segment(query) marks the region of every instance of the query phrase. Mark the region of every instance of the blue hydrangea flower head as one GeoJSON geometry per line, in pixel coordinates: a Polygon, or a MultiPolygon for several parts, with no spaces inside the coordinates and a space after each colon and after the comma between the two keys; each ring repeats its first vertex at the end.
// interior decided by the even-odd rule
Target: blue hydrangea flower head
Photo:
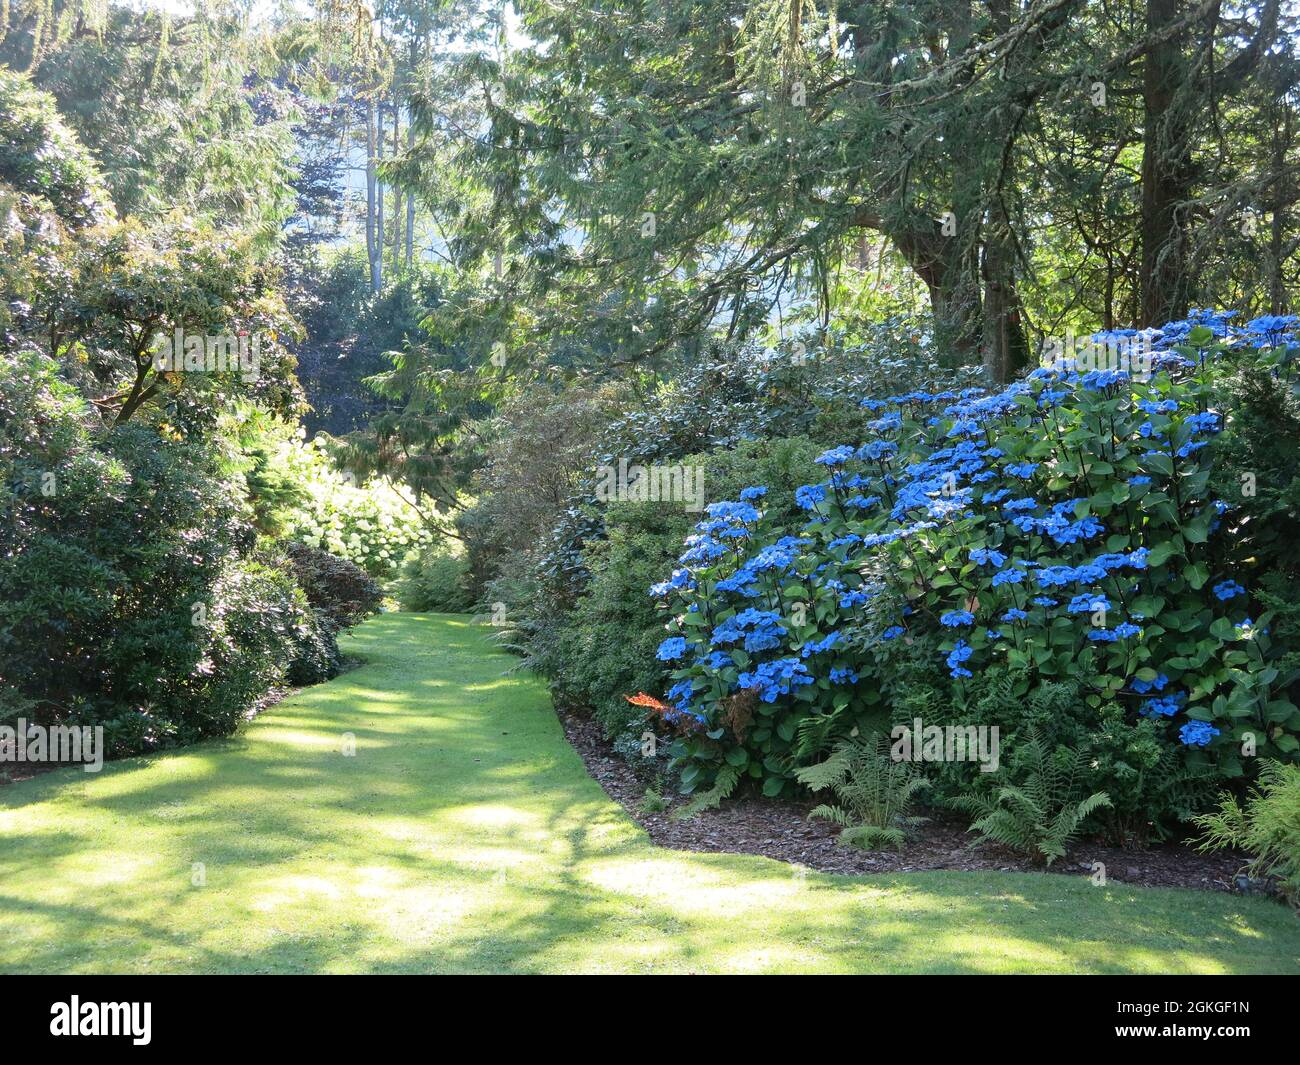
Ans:
{"type": "Polygon", "coordinates": [[[1213,588],[1213,593],[1221,602],[1244,594],[1246,589],[1233,580],[1225,580],[1216,584],[1213,588]]]}
{"type": "Polygon", "coordinates": [[[1179,732],[1179,739],[1185,746],[1204,747],[1208,745],[1214,737],[1220,735],[1220,730],[1206,722],[1200,721],[1190,721],[1182,726],[1179,732]]]}
{"type": "Polygon", "coordinates": [[[682,657],[685,653],[687,644],[685,638],[679,637],[670,637],[662,641],[656,653],[656,658],[661,661],[672,661],[682,657]]]}

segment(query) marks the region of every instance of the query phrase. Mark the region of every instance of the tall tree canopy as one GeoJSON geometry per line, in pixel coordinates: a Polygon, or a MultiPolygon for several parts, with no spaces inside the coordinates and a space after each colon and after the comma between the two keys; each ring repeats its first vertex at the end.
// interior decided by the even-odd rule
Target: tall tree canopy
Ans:
{"type": "Polygon", "coordinates": [[[1043,336],[1076,323],[1151,325],[1181,313],[1195,298],[1246,299],[1278,311],[1296,274],[1295,15],[1279,3],[1047,0],[962,3],[934,0],[820,6],[807,0],[698,0],[686,3],[520,0],[521,32],[512,49],[477,50],[459,61],[460,83],[482,103],[482,121],[468,127],[449,122],[434,98],[415,109],[417,145],[410,155],[429,201],[449,206],[449,245],[461,265],[482,270],[494,291],[475,311],[520,362],[533,362],[577,328],[616,352],[614,365],[646,359],[710,327],[743,334],[806,298],[824,322],[832,315],[837,273],[867,240],[885,246],[923,282],[943,346],[959,361],[981,358],[996,378],[1009,377],[1043,336]],[[1264,261],[1271,273],[1265,291],[1246,291],[1235,265],[1264,261]]]}

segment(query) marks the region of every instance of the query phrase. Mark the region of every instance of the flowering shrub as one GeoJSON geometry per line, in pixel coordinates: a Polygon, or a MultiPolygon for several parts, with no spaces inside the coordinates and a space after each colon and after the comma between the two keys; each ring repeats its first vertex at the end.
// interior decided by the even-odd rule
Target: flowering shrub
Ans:
{"type": "Polygon", "coordinates": [[[827,477],[794,493],[808,520],[799,528],[771,528],[764,518],[762,484],[708,509],[670,577],[650,590],[673,615],[658,656],[675,665],[667,715],[680,733],[673,750],[687,790],[710,779],[723,763],[762,782],[767,795],[785,790],[810,738],[849,733],[898,681],[895,664],[921,650],[959,703],[974,674],[998,667],[1077,684],[1088,712],[1118,704],[1129,721],[1153,721],[1166,744],[1228,776],[1242,772],[1240,749],[1289,758],[1299,747],[1300,713],[1287,697],[1268,623],[1250,594],[1250,559],[1235,547],[1233,500],[1214,498],[1209,489],[1212,448],[1225,416],[1214,404],[1221,365],[1245,360],[1280,369],[1296,354],[1294,316],[1229,328],[1230,314],[1199,313],[1149,334],[1154,349],[1152,373],[1142,381],[1119,369],[1041,368],[994,395],[973,389],[862,400],[868,419],[858,443],[831,448],[817,459],[827,477]],[[753,719],[736,729],[736,706],[753,702],[753,719]]]}
{"type": "Polygon", "coordinates": [[[432,544],[434,538],[417,513],[388,483],[376,480],[359,486],[337,470],[325,454],[323,441],[319,438],[307,444],[295,439],[284,445],[283,459],[295,484],[302,490],[281,516],[285,536],[350,561],[376,576],[389,576],[409,557],[417,556],[420,548],[432,544]]]}
{"type": "MultiPolygon", "coordinates": [[[[682,541],[700,515],[686,510],[682,502],[625,501],[604,504],[596,515],[604,534],[592,537],[578,554],[578,561],[589,570],[584,593],[560,611],[550,596],[560,579],[538,581],[531,589],[536,613],[528,614],[514,606],[520,600],[504,596],[510,643],[524,648],[529,666],[550,679],[554,696],[561,704],[588,707],[618,752],[634,764],[649,769],[640,750],[650,715],[642,705],[628,703],[623,697],[639,691],[660,693],[673,664],[654,657],[662,634],[662,616],[644,591],[679,556],[682,541]]],[[[793,490],[812,476],[821,446],[803,437],[785,439],[744,441],[734,447],[686,457],[683,465],[703,467],[706,491],[721,499],[738,494],[754,477],[764,481],[776,500],[768,510],[769,520],[790,524],[801,515],[793,500],[793,490]]],[[[494,582],[485,601],[492,604],[502,584],[494,582]]]]}

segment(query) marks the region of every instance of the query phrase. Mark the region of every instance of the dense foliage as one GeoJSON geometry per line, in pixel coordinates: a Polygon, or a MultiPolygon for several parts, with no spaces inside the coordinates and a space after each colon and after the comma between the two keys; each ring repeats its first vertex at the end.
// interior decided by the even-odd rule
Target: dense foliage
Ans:
{"type": "Polygon", "coordinates": [[[396,589],[397,597],[403,611],[461,613],[473,607],[473,599],[469,589],[468,564],[463,556],[441,547],[425,549],[405,562],[396,589]]]}
{"type": "Polygon", "coordinates": [[[48,202],[61,220],[73,227],[105,219],[112,211],[100,174],[91,156],[62,121],[51,98],[33,88],[29,80],[0,67],[0,180],[14,193],[38,196],[48,202]]]}
{"type": "Polygon", "coordinates": [[[156,430],[131,424],[104,434],[85,401],[58,378],[55,363],[34,353],[0,367],[0,462],[12,507],[0,531],[0,715],[105,727],[109,749],[117,755],[228,733],[294,662],[318,655],[319,625],[300,589],[270,554],[260,549],[236,483],[222,472],[218,455],[159,446],[156,430]]]}
{"type": "MultiPolygon", "coordinates": [[[[1242,752],[1290,757],[1299,749],[1300,715],[1287,693],[1295,674],[1277,668],[1283,651],[1270,635],[1271,614],[1250,590],[1261,562],[1236,534],[1237,498],[1217,499],[1211,489],[1215,437],[1225,426],[1217,389],[1221,376],[1243,363],[1281,373],[1294,352],[1294,319],[1259,319],[1230,333],[1223,316],[1208,313],[1152,334],[1154,372],[1147,380],[1116,369],[1042,368],[998,393],[917,391],[862,403],[868,416],[859,438],[817,457],[827,476],[794,492],[807,520],[795,524],[772,520],[772,487],[756,481],[727,502],[711,504],[670,576],[651,590],[670,609],[669,633],[656,654],[675,666],[664,717],[680,734],[674,750],[688,789],[729,765],[761,782],[768,795],[784,792],[812,733],[820,744],[857,727],[888,699],[900,720],[926,688],[959,714],[978,703],[992,675],[1067,686],[1078,731],[1058,734],[1094,754],[1094,774],[1106,776],[1106,747],[1124,730],[1158,747],[1150,770],[1162,768],[1162,751],[1176,751],[1182,766],[1230,777],[1242,772],[1242,752]]],[[[963,722],[999,726],[1013,743],[1016,721],[961,718],[963,722]]]]}
{"type": "Polygon", "coordinates": [[[1232,794],[1223,795],[1218,809],[1194,819],[1204,835],[1203,849],[1210,850],[1228,847],[1244,849],[1253,855],[1249,868],[1251,875],[1262,878],[1275,877],[1282,893],[1294,905],[1300,908],[1300,766],[1268,761],[1261,769],[1258,788],[1251,793],[1244,805],[1232,794]]]}
{"type": "MultiPolygon", "coordinates": [[[[117,756],[228,734],[280,684],[319,682],[342,668],[336,636],[378,606],[379,588],[362,570],[342,559],[285,540],[287,522],[307,509],[319,541],[350,551],[377,571],[392,570],[421,534],[407,507],[375,488],[351,488],[310,509],[323,480],[347,481],[289,429],[268,437],[259,426],[290,426],[303,407],[284,340],[297,331],[280,289],[281,273],[265,223],[277,217],[276,184],[284,174],[283,124],[260,133],[234,67],[209,86],[209,135],[223,128],[234,140],[206,142],[198,163],[172,145],[166,173],[104,175],[73,129],[95,128],[101,158],[132,147],[161,167],[153,145],[106,145],[106,129],[0,65],[0,238],[6,253],[0,272],[0,505],[0,720],[104,726],[108,754],[117,756]],[[160,363],[160,340],[181,335],[201,338],[200,353],[243,342],[253,361],[160,363]]],[[[101,61],[118,42],[78,38],[37,74],[36,82],[62,64],[112,77],[101,61]]],[[[96,120],[146,123],[159,115],[110,95],[95,100],[96,120]]],[[[206,45],[191,39],[184,49],[191,58],[206,45]]],[[[137,66],[116,72],[129,81],[137,66]]]]}

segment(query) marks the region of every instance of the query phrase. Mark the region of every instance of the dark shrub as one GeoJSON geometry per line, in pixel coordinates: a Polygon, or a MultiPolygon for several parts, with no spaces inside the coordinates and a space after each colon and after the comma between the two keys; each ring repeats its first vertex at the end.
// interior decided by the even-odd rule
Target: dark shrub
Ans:
{"type": "Polygon", "coordinates": [[[336,631],[351,627],[379,609],[383,591],[375,579],[354,563],[325,551],[289,540],[284,549],[298,584],[306,595],[308,603],[333,625],[336,631]]]}
{"type": "Polygon", "coordinates": [[[150,425],[131,423],[106,431],[73,388],[60,380],[53,360],[31,353],[0,365],[0,472],[9,519],[0,524],[0,687],[5,708],[30,707],[43,721],[105,725],[110,753],[120,755],[229,733],[272,685],[279,682],[298,645],[318,623],[289,574],[255,557],[255,537],[238,487],[223,471],[216,447],[200,439],[171,443],[150,425]]]}
{"type": "Polygon", "coordinates": [[[1300,538],[1295,535],[1300,506],[1300,403],[1289,380],[1278,376],[1272,368],[1245,366],[1225,380],[1224,409],[1233,412],[1219,441],[1213,481],[1218,497],[1232,504],[1242,516],[1238,534],[1244,547],[1248,546],[1260,573],[1274,572],[1292,579],[1300,573],[1300,538]]]}
{"type": "Polygon", "coordinates": [[[311,622],[296,627],[295,652],[288,671],[287,680],[294,685],[308,685],[330,679],[341,671],[342,661],[337,641],[339,632],[351,627],[379,609],[382,591],[377,581],[354,563],[325,551],[293,541],[286,541],[282,547],[297,584],[302,590],[311,609],[311,622]]]}

